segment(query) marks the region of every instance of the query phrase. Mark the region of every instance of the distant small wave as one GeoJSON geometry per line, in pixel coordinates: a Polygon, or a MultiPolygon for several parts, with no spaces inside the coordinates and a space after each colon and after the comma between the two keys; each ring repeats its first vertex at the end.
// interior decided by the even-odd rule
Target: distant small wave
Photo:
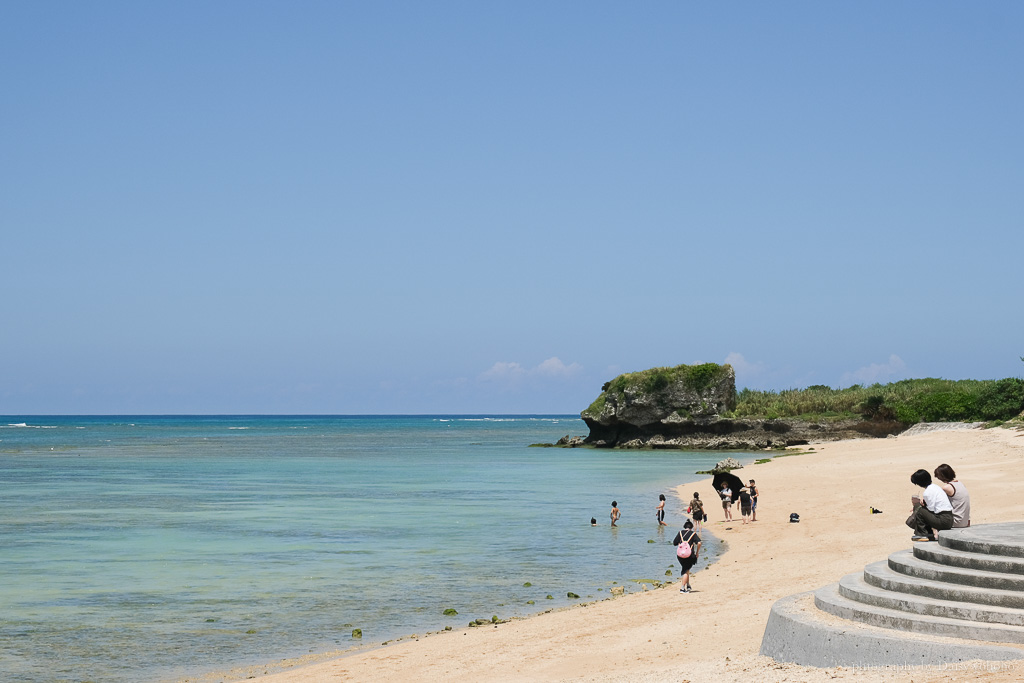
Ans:
{"type": "Polygon", "coordinates": [[[567,419],[572,420],[575,418],[569,417],[476,417],[472,418],[458,418],[458,421],[473,422],[545,422],[558,423],[567,419]]]}
{"type": "Polygon", "coordinates": [[[40,425],[29,425],[26,423],[10,423],[4,428],[23,428],[46,429],[56,429],[58,426],[40,425]]]}
{"type": "Polygon", "coordinates": [[[250,427],[242,426],[243,427],[235,426],[231,426],[233,427],[228,427],[229,430],[245,430],[250,429],[250,427]]]}

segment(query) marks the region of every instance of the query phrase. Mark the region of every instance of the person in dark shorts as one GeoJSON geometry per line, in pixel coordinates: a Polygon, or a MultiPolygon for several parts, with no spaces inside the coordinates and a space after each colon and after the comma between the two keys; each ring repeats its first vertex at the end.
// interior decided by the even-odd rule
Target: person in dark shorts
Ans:
{"type": "Polygon", "coordinates": [[[687,520],[684,525],[682,530],[676,535],[672,542],[675,547],[681,543],[686,542],[691,546],[691,552],[689,557],[685,558],[676,556],[681,566],[682,580],[682,585],[680,592],[687,593],[691,592],[690,577],[690,572],[697,561],[702,542],[699,536],[693,530],[693,521],[687,520]]]}
{"type": "Polygon", "coordinates": [[[656,517],[658,521],[660,526],[668,526],[664,521],[665,515],[664,507],[666,502],[666,498],[664,494],[659,494],[659,502],[656,509],[656,517]]]}
{"type": "Polygon", "coordinates": [[[750,489],[745,486],[739,490],[739,500],[742,519],[742,524],[747,524],[752,513],[752,498],[750,489]]]}
{"type": "Polygon", "coordinates": [[[693,520],[697,523],[697,529],[702,530],[702,524],[707,518],[706,514],[704,513],[703,504],[699,497],[699,492],[694,492],[689,506],[688,511],[692,516],[693,520]]]}
{"type": "Polygon", "coordinates": [[[756,512],[758,501],[758,490],[755,484],[755,480],[751,479],[750,478],[748,488],[750,489],[752,501],[752,512],[751,521],[757,521],[756,516],[756,512]]]}
{"type": "Polygon", "coordinates": [[[948,496],[939,486],[933,483],[931,476],[926,470],[921,469],[911,474],[911,482],[924,489],[922,496],[912,496],[913,513],[906,523],[916,530],[911,541],[937,541],[937,531],[952,529],[954,518],[952,505],[948,496]]]}

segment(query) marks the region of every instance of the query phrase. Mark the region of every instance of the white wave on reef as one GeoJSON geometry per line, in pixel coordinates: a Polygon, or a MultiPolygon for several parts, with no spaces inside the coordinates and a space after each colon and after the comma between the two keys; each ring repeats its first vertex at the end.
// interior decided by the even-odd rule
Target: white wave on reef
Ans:
{"type": "Polygon", "coordinates": [[[573,417],[482,417],[478,418],[459,418],[458,421],[469,422],[548,422],[556,424],[566,420],[573,421],[578,418],[573,417]]]}
{"type": "Polygon", "coordinates": [[[0,427],[1,428],[21,428],[44,429],[54,429],[58,428],[57,426],[43,425],[29,425],[26,423],[10,423],[4,427],[0,427]]]}
{"type": "Polygon", "coordinates": [[[558,423],[562,421],[576,421],[578,418],[572,415],[564,416],[537,417],[533,416],[489,416],[467,417],[435,417],[431,419],[435,422],[543,422],[558,423]]]}

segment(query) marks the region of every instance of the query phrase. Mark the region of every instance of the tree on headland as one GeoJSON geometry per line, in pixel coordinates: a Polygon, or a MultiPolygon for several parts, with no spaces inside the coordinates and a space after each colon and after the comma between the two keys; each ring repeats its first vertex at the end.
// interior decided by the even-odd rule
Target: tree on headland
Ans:
{"type": "Polygon", "coordinates": [[[843,418],[858,415],[868,421],[896,421],[906,425],[922,422],[961,421],[1001,421],[1016,417],[1024,408],[1024,379],[1008,378],[997,380],[950,380],[927,378],[906,380],[884,385],[876,384],[869,387],[857,385],[844,389],[832,389],[822,385],[776,392],[744,389],[738,393],[738,404],[731,417],[818,418],[843,418]]]}

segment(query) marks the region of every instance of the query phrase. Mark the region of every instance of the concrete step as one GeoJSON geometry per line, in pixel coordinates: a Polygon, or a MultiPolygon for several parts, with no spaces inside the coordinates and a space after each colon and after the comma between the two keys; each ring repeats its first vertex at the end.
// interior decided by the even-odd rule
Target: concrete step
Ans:
{"type": "Polygon", "coordinates": [[[992,642],[1024,644],[1024,627],[1001,624],[980,623],[942,617],[915,614],[857,602],[844,597],[839,590],[839,584],[835,582],[814,592],[814,603],[820,609],[835,616],[873,626],[901,631],[992,642]]]}
{"type": "Polygon", "coordinates": [[[888,564],[894,571],[910,576],[959,585],[974,586],[989,589],[1024,592],[1024,575],[1019,575],[973,569],[968,569],[933,563],[915,557],[912,550],[905,550],[891,554],[888,559],[888,564]]]}
{"type": "Polygon", "coordinates": [[[811,592],[780,598],[772,607],[761,644],[760,654],[771,657],[777,661],[817,667],[874,667],[878,666],[931,667],[974,660],[1005,661],[1024,658],[1024,649],[1013,646],[990,645],[915,634],[904,634],[839,619],[815,609],[811,592]]]}
{"type": "Polygon", "coordinates": [[[1024,627],[1024,609],[1019,609],[980,605],[976,603],[943,600],[915,594],[895,592],[876,587],[866,582],[862,572],[843,577],[838,584],[840,594],[845,598],[868,605],[921,615],[978,622],[1024,627]]]}
{"type": "Polygon", "coordinates": [[[863,573],[866,583],[885,590],[958,602],[964,602],[1018,609],[1024,609],[1024,593],[1016,591],[989,589],[968,585],[961,585],[914,576],[894,571],[890,566],[888,561],[880,561],[866,566],[863,573]]]}
{"type": "Polygon", "coordinates": [[[1010,574],[1024,575],[1024,558],[1017,558],[1004,555],[985,554],[977,552],[967,552],[942,545],[941,543],[915,543],[913,547],[914,556],[922,560],[940,564],[968,569],[1010,574]]]}
{"type": "Polygon", "coordinates": [[[1024,558],[1024,522],[1011,522],[948,530],[939,532],[938,539],[939,545],[966,552],[1024,558]]]}

